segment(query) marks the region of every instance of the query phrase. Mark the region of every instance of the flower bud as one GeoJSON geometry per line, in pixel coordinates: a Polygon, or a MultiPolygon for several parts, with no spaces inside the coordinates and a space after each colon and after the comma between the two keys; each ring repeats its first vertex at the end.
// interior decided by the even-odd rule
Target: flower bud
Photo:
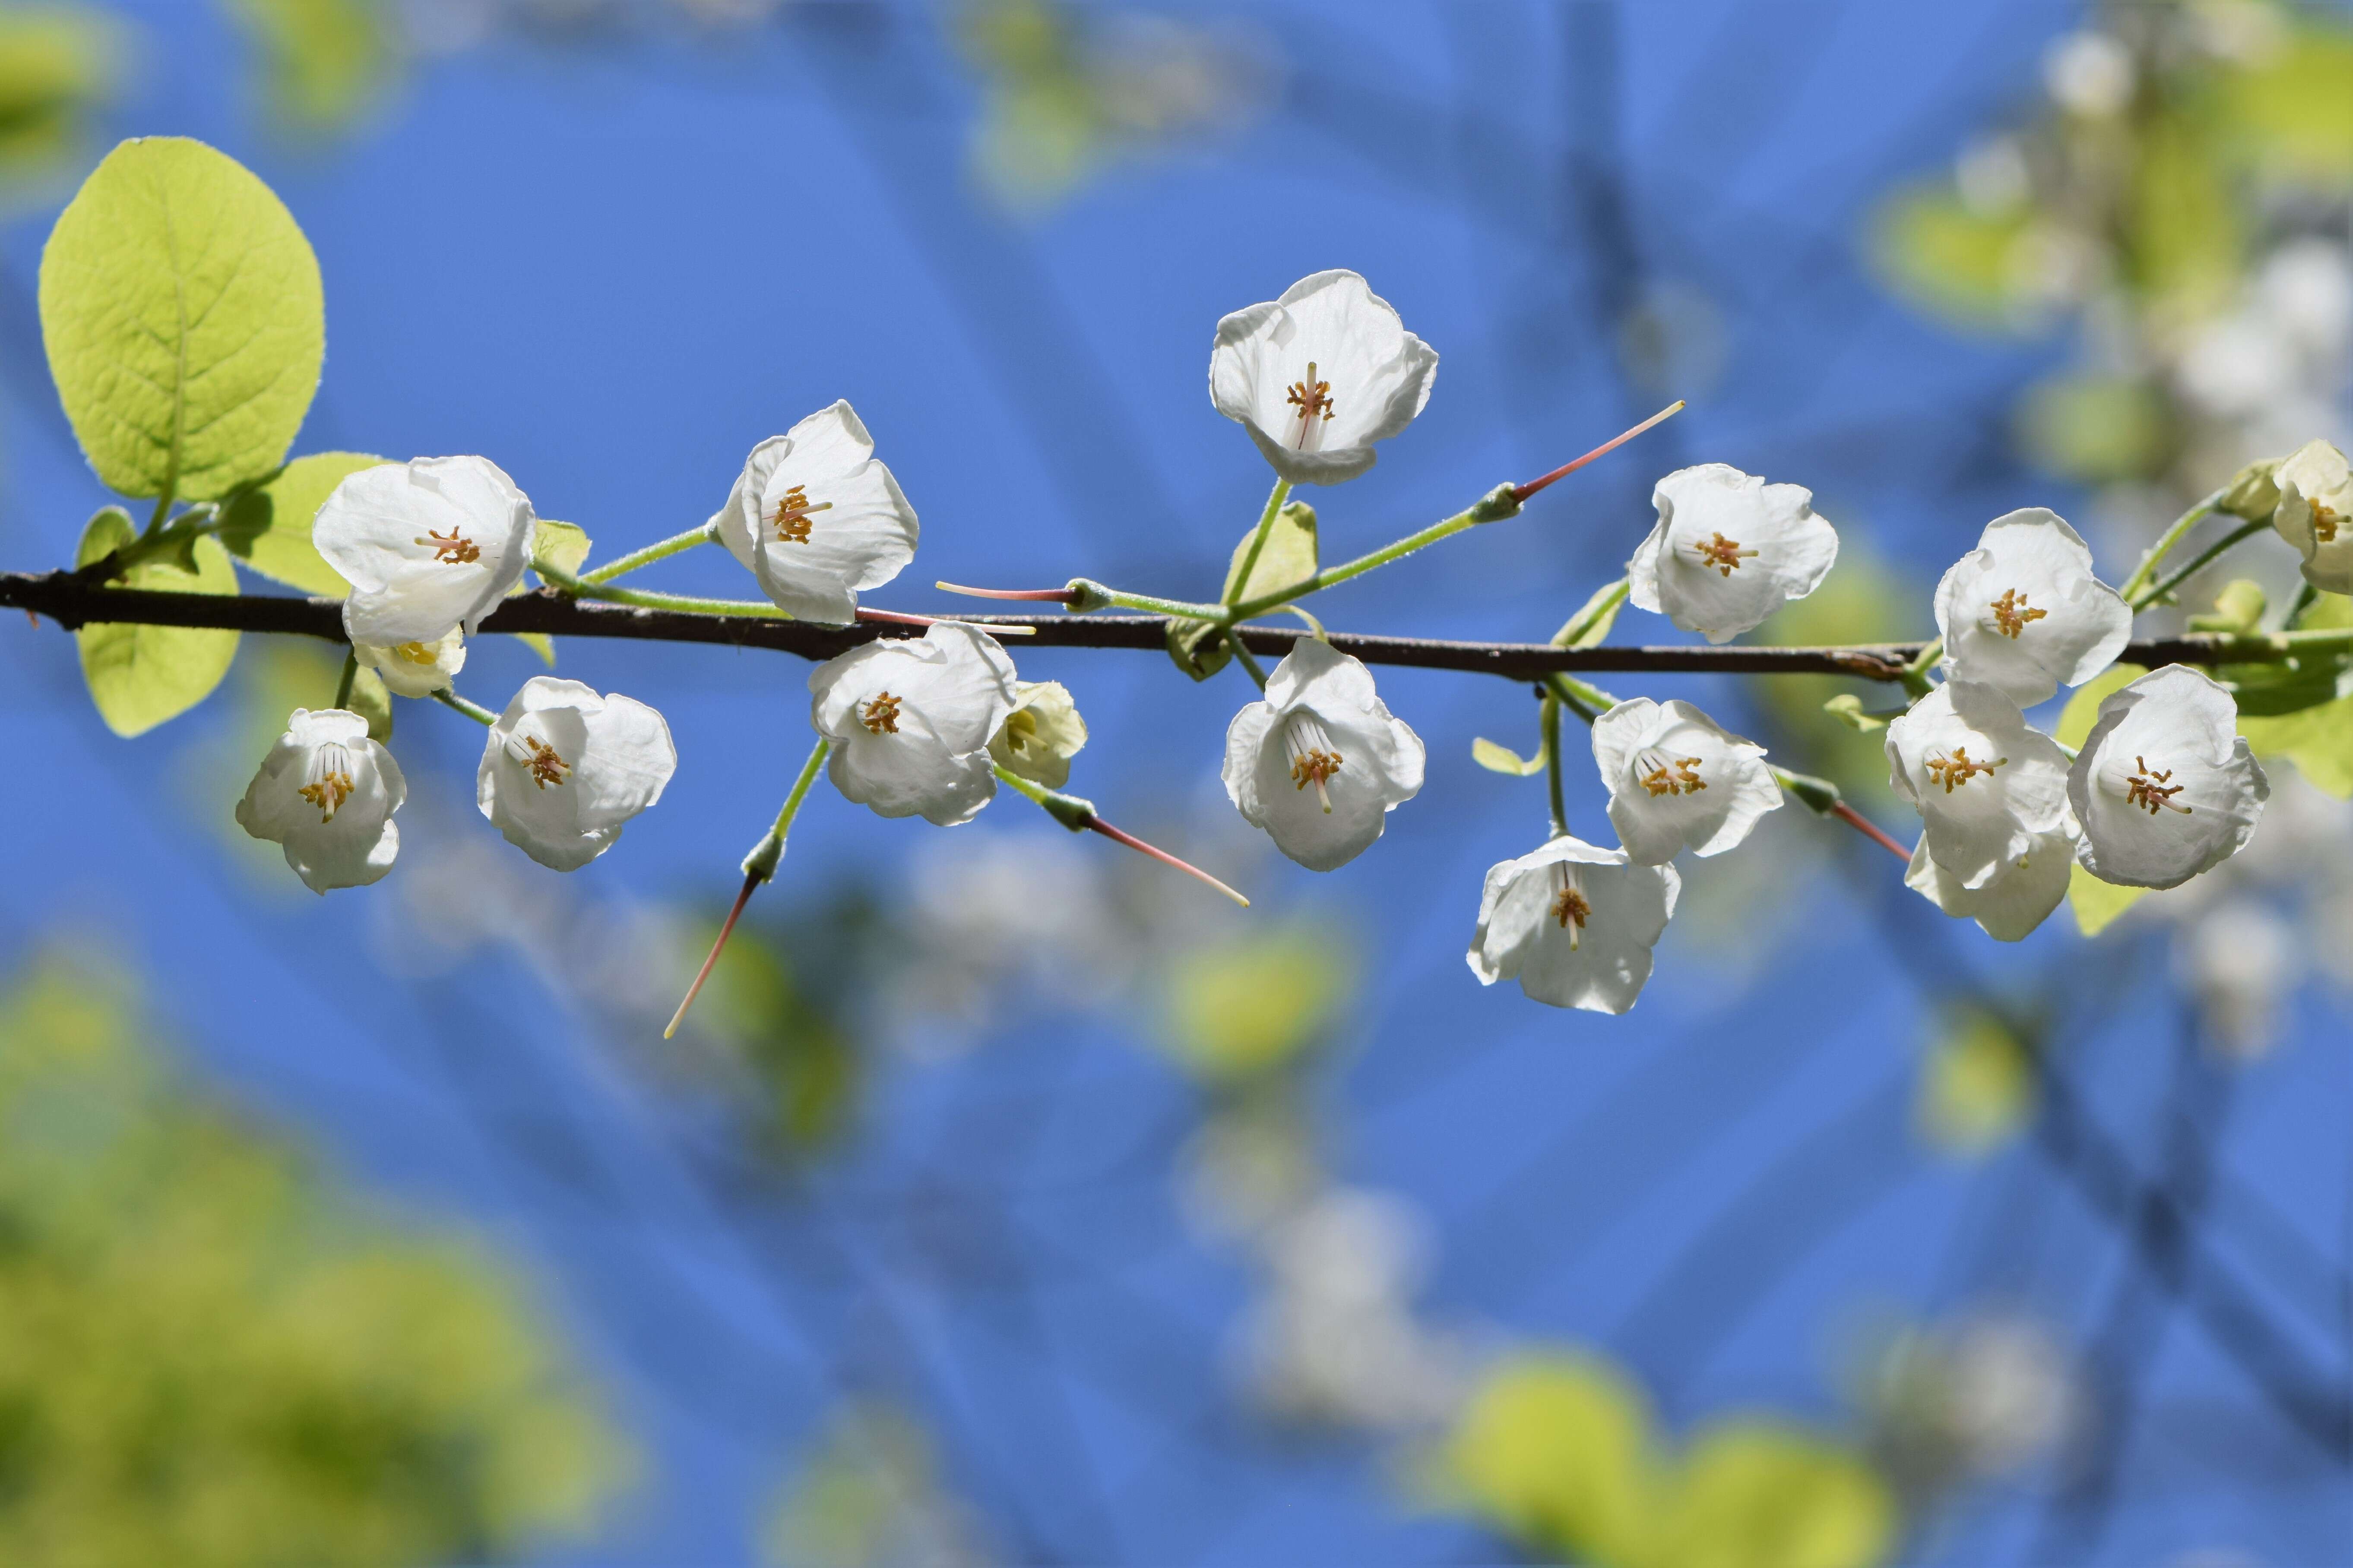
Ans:
{"type": "Polygon", "coordinates": [[[2240,470],[2224,491],[2216,510],[2251,521],[2269,518],[2279,503],[2280,494],[2275,477],[2281,460],[2274,458],[2249,463],[2240,470]]]}
{"type": "Polygon", "coordinates": [[[997,766],[1051,789],[1059,789],[1069,779],[1070,759],[1086,744],[1088,731],[1068,689],[1059,682],[1016,682],[1014,709],[989,742],[988,751],[997,766]]]}

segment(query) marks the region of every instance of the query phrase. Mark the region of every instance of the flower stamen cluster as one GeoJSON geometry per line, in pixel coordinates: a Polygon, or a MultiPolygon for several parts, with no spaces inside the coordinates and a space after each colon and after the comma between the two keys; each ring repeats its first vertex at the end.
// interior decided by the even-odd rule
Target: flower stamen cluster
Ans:
{"type": "Polygon", "coordinates": [[[2048,618],[2049,611],[2028,607],[2028,595],[2014,588],[2005,589],[2001,596],[1989,605],[1994,615],[1996,628],[2000,634],[2015,641],[2031,623],[2048,618]]]}
{"type": "Polygon", "coordinates": [[[446,539],[436,531],[416,538],[413,542],[433,549],[438,563],[448,564],[471,564],[480,560],[481,551],[477,543],[466,538],[454,525],[446,539]]]}
{"type": "Polygon", "coordinates": [[[902,699],[885,690],[866,703],[860,710],[860,721],[871,734],[898,733],[898,721],[902,699]]]}
{"type": "Polygon", "coordinates": [[[2152,817],[2163,808],[2189,815],[2194,809],[2189,805],[2176,804],[2171,797],[2186,789],[2186,784],[2171,784],[2172,770],[2152,771],[2140,756],[2135,755],[2136,771],[2126,778],[2127,804],[2143,806],[2152,817]]]}
{"type": "Polygon", "coordinates": [[[1737,541],[1728,539],[1718,531],[1707,541],[1694,542],[1693,546],[1704,566],[1717,569],[1722,576],[1728,579],[1745,560],[1757,557],[1761,552],[1756,548],[1743,549],[1737,541]]]}
{"type": "Polygon", "coordinates": [[[1700,791],[1708,787],[1698,773],[1702,759],[1698,757],[1666,758],[1646,751],[1638,759],[1636,766],[1640,771],[1639,783],[1651,796],[1676,795],[1700,791]]]}
{"type": "Polygon", "coordinates": [[[522,736],[528,752],[524,761],[533,782],[543,791],[550,784],[562,785],[571,766],[554,748],[534,736],[522,736]]]}
{"type": "Polygon", "coordinates": [[[1932,784],[1940,784],[1947,795],[1980,773],[1989,774],[2010,762],[2007,757],[1989,762],[1969,759],[1966,746],[1954,747],[1949,755],[1938,754],[1931,756],[1925,765],[1932,784]]]}

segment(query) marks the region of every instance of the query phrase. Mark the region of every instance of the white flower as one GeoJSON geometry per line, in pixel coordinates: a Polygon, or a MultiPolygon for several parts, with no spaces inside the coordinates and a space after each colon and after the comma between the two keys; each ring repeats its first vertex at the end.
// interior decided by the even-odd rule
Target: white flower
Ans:
{"type": "Polygon", "coordinates": [[[750,453],[725,504],[709,524],[737,560],[754,572],[766,595],[790,616],[843,626],[856,620],[857,593],[887,584],[914,557],[919,530],[916,516],[887,467],[872,458],[873,441],[846,399],[799,421],[786,435],[764,441],[750,453]]]}
{"type": "Polygon", "coordinates": [[[676,768],[676,752],[667,724],[658,710],[622,694],[601,695],[579,681],[543,676],[527,680],[490,731],[478,773],[478,805],[506,838],[541,864],[564,872],[578,868],[602,854],[618,838],[628,820],[657,803],[676,768]]]}
{"type": "Polygon", "coordinates": [[[360,663],[375,669],[392,693],[409,698],[424,698],[449,687],[467,659],[463,632],[454,627],[448,634],[434,641],[408,641],[394,645],[353,644],[353,651],[360,663]]]}
{"type": "Polygon", "coordinates": [[[1884,742],[1894,790],[1918,808],[1924,819],[1924,846],[1929,857],[1965,890],[1980,890],[2022,859],[2030,859],[2047,835],[2065,830],[2068,759],[2054,741],[2028,727],[2017,704],[1995,686],[1957,679],[1937,688],[1888,725],[1884,742]]]}
{"type": "Polygon", "coordinates": [[[1837,533],[1810,506],[1811,492],[1801,486],[1767,483],[1724,464],[1712,463],[1679,469],[1658,481],[1652,497],[1659,521],[1630,562],[1630,598],[1640,608],[1665,615],[1677,626],[1718,644],[1756,626],[1784,604],[1814,592],[1832,567],[1837,554],[1837,533]]]}
{"type": "Polygon", "coordinates": [[[2132,614],[2119,595],[2094,576],[2090,548],[2066,522],[2046,508],[2028,508],[2010,512],[1988,524],[1976,549],[1946,572],[1936,594],[1936,616],[1946,650],[1943,668],[1949,678],[1993,684],[2023,708],[2045,700],[2062,685],[2077,686],[2109,666],[2130,637],[2132,614]]]}
{"type": "Polygon", "coordinates": [[[1222,776],[1229,795],[1246,821],[1267,831],[1282,853],[1312,870],[1330,871],[1354,858],[1382,835],[1387,812],[1418,794],[1423,781],[1424,744],[1409,726],[1393,717],[1377,695],[1366,666],[1314,637],[1302,637],[1271,675],[1262,700],[1241,709],[1229,726],[1222,776]]]}
{"type": "Polygon", "coordinates": [[[2344,453],[2327,441],[2313,440],[2281,462],[2274,476],[2281,496],[2272,520],[2275,530],[2303,553],[2303,574],[2311,584],[2328,592],[2353,595],[2353,472],[2344,453]]]}
{"type": "Polygon", "coordinates": [[[1620,703],[1594,721],[1591,746],[1604,783],[1610,793],[1609,816],[1631,861],[1644,866],[1666,863],[1685,847],[1703,858],[1721,853],[1741,843],[1763,814],[1782,805],[1781,792],[1764,759],[1765,749],[1723,730],[1694,705],[1677,700],[1661,704],[1644,697],[1620,703]]]}
{"type": "Polygon", "coordinates": [[[1210,369],[1209,392],[1219,412],[1242,424],[1281,477],[1293,483],[1335,484],[1358,476],[1377,461],[1373,443],[1401,433],[1427,403],[1439,359],[1436,352],[1403,328],[1397,311],[1352,270],[1323,271],[1296,282],[1277,300],[1227,315],[1219,323],[1210,369]]]}
{"type": "Polygon", "coordinates": [[[2000,865],[1980,887],[1972,889],[1930,857],[1926,837],[1914,853],[1905,882],[1950,916],[1975,920],[1989,935],[2001,942],[2019,942],[2041,925],[2065,898],[2074,863],[2074,834],[2071,819],[2059,830],[2035,836],[2026,852],[2000,865]]]}
{"type": "Polygon", "coordinates": [[[1672,865],[1632,865],[1622,849],[1604,849],[1563,835],[1530,855],[1493,866],[1486,876],[1476,931],[1466,958],[1482,985],[1516,976],[1528,997],[1554,1005],[1621,1015],[1632,1006],[1651,971],[1653,949],[1672,914],[1680,889],[1679,874],[1672,865]]]}
{"type": "Polygon", "coordinates": [[[2068,796],[2084,832],[2077,857],[2092,874],[2114,884],[2162,889],[2175,887],[2235,854],[2249,840],[2269,793],[2268,782],[2244,738],[2236,734],[2237,710],[2232,696],[2210,677],[2187,666],[2167,665],[2108,696],[2067,778],[2068,796]]]}
{"type": "Polygon", "coordinates": [[[388,751],[368,737],[366,720],[344,710],[295,710],[236,808],[236,820],[254,837],[280,843],[288,864],[313,891],[374,883],[388,872],[398,851],[398,832],[392,817],[406,799],[405,777],[388,751]]]}
{"type": "Polygon", "coordinates": [[[997,765],[1054,790],[1068,782],[1071,758],[1087,743],[1088,731],[1068,689],[1058,681],[1016,683],[1014,710],[988,743],[991,758],[997,765]]]}
{"type": "Polygon", "coordinates": [[[809,676],[812,725],[832,743],[828,776],[840,795],[885,816],[919,816],[943,827],[966,822],[992,799],[997,787],[988,745],[1016,705],[1014,664],[996,640],[962,623],[938,622],[919,640],[877,639],[818,666],[809,676]]]}
{"type": "Polygon", "coordinates": [[[343,610],[346,633],[353,644],[434,643],[459,626],[470,634],[518,581],[530,558],[534,519],[530,502],[505,473],[484,458],[471,456],[418,459],[365,469],[346,478],[320,507],[311,535],[319,552],[353,586],[343,610]]]}

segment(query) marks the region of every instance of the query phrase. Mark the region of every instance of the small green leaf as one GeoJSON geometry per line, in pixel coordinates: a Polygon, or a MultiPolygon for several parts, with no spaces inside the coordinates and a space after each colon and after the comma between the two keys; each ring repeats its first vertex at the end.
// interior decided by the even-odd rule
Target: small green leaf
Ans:
{"type": "Polygon", "coordinates": [[[556,648],[552,637],[548,634],[533,632],[509,633],[537,655],[549,668],[556,666],[556,648]]]}
{"type": "Polygon", "coordinates": [[[1545,764],[1541,752],[1535,757],[1523,759],[1511,750],[1483,738],[1474,738],[1472,744],[1472,758],[1479,765],[1491,771],[1511,776],[1528,776],[1543,772],[1545,764]]]}
{"type": "Polygon", "coordinates": [[[1310,504],[1292,500],[1280,510],[1246,584],[1238,581],[1256,532],[1255,526],[1244,535],[1232,552],[1221,602],[1238,604],[1287,589],[1314,576],[1319,568],[1316,515],[1310,504]]]}
{"type": "Polygon", "coordinates": [[[389,743],[393,736],[394,720],[391,695],[376,670],[364,666],[355,673],[347,710],[367,720],[369,736],[380,743],[389,743]]]}
{"type": "Polygon", "coordinates": [[[587,560],[591,548],[591,538],[576,525],[548,519],[537,519],[532,549],[533,561],[545,560],[558,570],[569,575],[576,575],[587,560]]]}
{"type": "Polygon", "coordinates": [[[1852,693],[1841,693],[1822,703],[1822,710],[1859,732],[1867,733],[1885,729],[1887,719],[1865,710],[1859,696],[1852,693]]]}
{"type": "Polygon", "coordinates": [[[2192,631],[2249,635],[2257,630],[2268,603],[2261,584],[2248,579],[2234,579],[2216,595],[2212,614],[2189,616],[2189,626],[2192,631]]]}
{"type": "Polygon", "coordinates": [[[323,356],[323,302],[318,266],[308,241],[275,194],[235,161],[197,141],[150,137],[124,142],[102,161],[59,217],[43,254],[37,297],[50,369],[77,436],[98,477],[121,494],[216,499],[277,468],[309,410],[323,356]]]}
{"type": "Polygon", "coordinates": [[[1550,639],[1554,646],[1568,648],[1583,648],[1598,646],[1605,640],[1627,598],[1628,584],[1623,578],[1598,589],[1578,611],[1550,639]]]}
{"type": "MultiPolygon", "coordinates": [[[[102,718],[115,733],[126,737],[138,735],[197,704],[216,687],[235,658],[240,635],[237,631],[90,622],[76,632],[85,679],[102,718]]],[[[237,594],[236,574],[227,553],[216,539],[205,536],[195,543],[195,573],[184,572],[169,561],[151,560],[131,570],[123,583],[132,588],[226,595],[237,594]]],[[[107,508],[91,519],[77,550],[77,567],[91,564],[135,538],[130,517],[119,508],[107,508]]]]}
{"type": "Polygon", "coordinates": [[[1877,1472],[1852,1454],[1810,1435],[1760,1421],[1740,1419],[1705,1433],[1691,1448],[1672,1494],[1653,1563],[1717,1568],[1874,1568],[1887,1561],[1896,1545],[1901,1516],[1894,1495],[1877,1472]]]}
{"type": "Polygon", "coordinates": [[[266,483],[235,498],[225,511],[219,537],[233,555],[256,573],[315,595],[342,599],[350,592],[348,584],[321,557],[311,540],[315,513],[345,478],[386,461],[372,455],[345,452],[324,452],[296,458],[266,483]]]}
{"type": "Polygon", "coordinates": [[[1197,682],[1208,679],[1224,668],[1232,656],[1222,627],[1211,621],[1173,618],[1169,621],[1164,638],[1166,648],[1176,666],[1197,682]]]}
{"type": "Polygon", "coordinates": [[[2071,868],[2068,902],[2081,933],[2087,938],[2097,936],[2137,901],[2149,889],[2107,883],[2094,877],[2079,863],[2071,868]]]}

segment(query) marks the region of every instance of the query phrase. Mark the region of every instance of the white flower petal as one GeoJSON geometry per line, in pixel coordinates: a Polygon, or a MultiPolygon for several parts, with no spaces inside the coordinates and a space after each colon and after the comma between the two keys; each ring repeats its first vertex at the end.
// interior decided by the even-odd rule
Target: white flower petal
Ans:
{"type": "Polygon", "coordinates": [[[1592,741],[1596,760],[1610,796],[1609,816],[1633,863],[1663,864],[1685,847],[1703,858],[1725,852],[1744,840],[1764,812],[1778,808],[1783,800],[1761,747],[1725,731],[1693,703],[1637,699],[1618,705],[1594,721],[1592,741]]]}
{"type": "Polygon", "coordinates": [[[388,751],[368,738],[365,719],[343,710],[297,710],[289,717],[288,728],[268,754],[236,810],[236,819],[252,837],[280,843],[289,865],[313,891],[372,883],[386,874],[397,855],[398,835],[391,817],[406,800],[405,778],[388,751]]]}
{"type": "Polygon", "coordinates": [[[2274,529],[2303,553],[2303,574],[2310,584],[2330,593],[2353,594],[2353,471],[2344,453],[2327,441],[2315,439],[2281,462],[2274,476],[2281,495],[2273,518],[2274,529]]]}
{"type": "Polygon", "coordinates": [[[2053,741],[2029,727],[2016,703],[1993,686],[1957,679],[1938,687],[1888,725],[1884,742],[1893,789],[1922,812],[1926,852],[1967,889],[1981,889],[2000,869],[2031,854],[2038,837],[2063,829],[2067,805],[2067,757],[2053,741]]]}
{"type": "Polygon", "coordinates": [[[1229,314],[1218,326],[1209,376],[1212,401],[1221,414],[1242,424],[1280,476],[1294,483],[1333,484],[1354,478],[1374,465],[1374,443],[1402,432],[1427,402],[1437,366],[1437,353],[1404,329],[1396,310],[1353,271],[1335,269],[1312,275],[1291,287],[1279,300],[1229,314]]]}
{"type": "Polygon", "coordinates": [[[518,581],[530,559],[534,518],[528,500],[497,466],[480,457],[452,457],[366,468],[345,479],[321,507],[311,534],[322,555],[353,585],[343,610],[345,630],[353,642],[388,646],[413,641],[432,644],[460,626],[469,635],[518,581]]]}
{"type": "Polygon", "coordinates": [[[2173,888],[2235,854],[2251,838],[2269,792],[2268,781],[2245,739],[2236,734],[2237,709],[2229,693],[2203,672],[2173,664],[2153,671],[2108,697],[2067,778],[2068,797],[2083,833],[2077,857],[2094,875],[2116,885],[2173,888]]]}
{"type": "Polygon", "coordinates": [[[574,870],[597,858],[617,839],[627,821],[658,802],[676,767],[675,745],[659,712],[623,694],[600,694],[582,682],[551,677],[528,679],[490,731],[478,771],[478,806],[505,837],[535,860],[556,870],[574,870]]]}
{"type": "Polygon", "coordinates": [[[1413,731],[1388,712],[1363,664],[1315,638],[1302,637],[1270,677],[1264,700],[1243,708],[1229,726],[1223,775],[1229,797],[1247,821],[1268,831],[1281,851],[1311,870],[1332,870],[1352,859],[1383,834],[1387,813],[1419,791],[1425,765],[1424,747],[1413,731]]]}
{"type": "Polygon", "coordinates": [[[1516,977],[1530,998],[1556,1005],[1621,1015],[1633,1005],[1652,968],[1652,949],[1666,927],[1679,896],[1680,878],[1673,867],[1631,865],[1622,850],[1605,849],[1563,836],[1527,856],[1493,867],[1485,879],[1478,924],[1465,960],[1484,985],[1516,977]]]}
{"type": "Polygon", "coordinates": [[[1754,627],[1789,600],[1804,597],[1819,586],[1835,563],[1838,538],[1831,524],[1811,510],[1811,491],[1792,484],[1772,484],[1721,463],[1678,469],[1659,481],[1652,497],[1659,519],[1629,563],[1630,598],[1640,608],[1665,615],[1677,626],[1718,644],[1754,627]]]}
{"type": "Polygon", "coordinates": [[[1016,704],[1014,665],[996,640],[963,623],[940,622],[928,628],[923,639],[877,639],[820,666],[810,674],[812,725],[832,743],[828,775],[841,795],[886,816],[921,816],[938,826],[953,826],[968,820],[995,795],[996,781],[988,746],[1016,704]]]}
{"type": "Polygon", "coordinates": [[[1925,837],[1914,854],[1905,882],[1952,917],[1974,919],[1989,935],[2001,942],[2018,942],[2036,929],[2065,898],[2075,859],[2072,831],[2062,831],[2037,836],[2026,855],[2000,868],[1979,889],[1969,889],[1929,856],[1925,837]]]}
{"type": "Polygon", "coordinates": [[[913,558],[920,531],[915,514],[887,467],[872,458],[873,440],[847,401],[839,401],[755,447],[712,525],[737,560],[754,571],[765,595],[794,617],[839,625],[855,620],[857,593],[887,584],[913,558]]]}
{"type": "Polygon", "coordinates": [[[2067,522],[2047,509],[2029,507],[1996,519],[1985,528],[1978,547],[1947,570],[1935,595],[1938,628],[1946,645],[1945,670],[1949,677],[1995,685],[2024,708],[2049,699],[2061,685],[2078,686],[2110,665],[2129,638],[2133,616],[2119,595],[2095,577],[2091,550],[2067,522]]]}
{"type": "Polygon", "coordinates": [[[387,647],[363,643],[353,645],[353,650],[360,662],[376,670],[389,691],[399,696],[422,699],[448,687],[464,667],[466,653],[463,631],[454,628],[444,637],[432,642],[411,641],[387,647]]]}

